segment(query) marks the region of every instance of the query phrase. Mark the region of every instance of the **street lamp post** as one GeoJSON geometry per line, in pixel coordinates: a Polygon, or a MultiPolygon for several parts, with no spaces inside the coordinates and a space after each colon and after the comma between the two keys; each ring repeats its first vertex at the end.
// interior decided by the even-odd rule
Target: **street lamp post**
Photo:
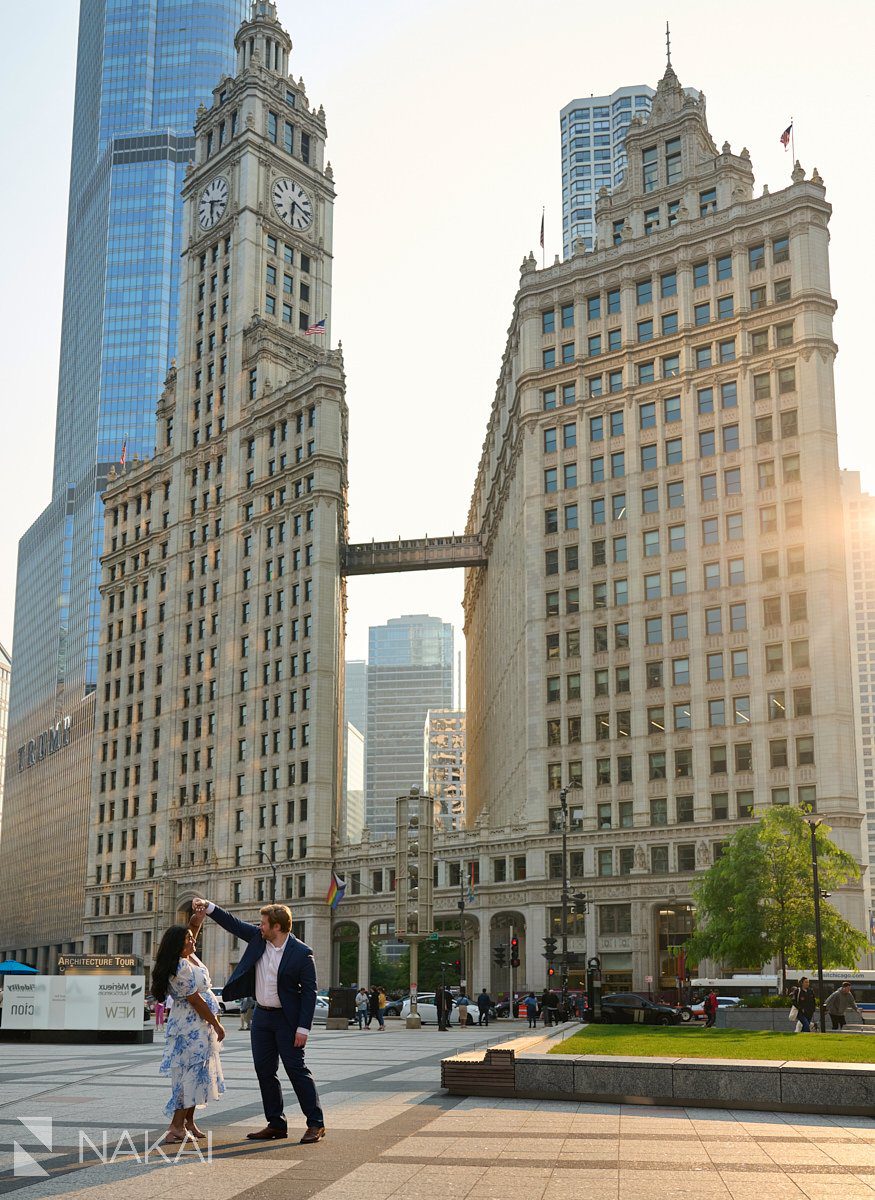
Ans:
{"type": "Polygon", "coordinates": [[[819,882],[817,851],[816,831],[821,822],[820,818],[808,818],[806,823],[809,827],[811,839],[812,869],[814,905],[815,935],[818,978],[818,999],[820,1015],[820,1029],[822,1033],[826,1031],[825,1026],[825,1018],[823,974],[822,933],[821,927],[820,904],[821,894],[819,882]]]}
{"type": "Polygon", "coordinates": [[[270,900],[271,904],[276,903],[277,865],[266,851],[260,849],[256,852],[259,854],[261,861],[266,862],[271,871],[271,889],[270,900]]]}
{"type": "Polygon", "coordinates": [[[460,915],[460,959],[461,963],[460,984],[464,994],[467,983],[465,917],[465,872],[463,868],[460,872],[460,897],[457,903],[460,915]]]}

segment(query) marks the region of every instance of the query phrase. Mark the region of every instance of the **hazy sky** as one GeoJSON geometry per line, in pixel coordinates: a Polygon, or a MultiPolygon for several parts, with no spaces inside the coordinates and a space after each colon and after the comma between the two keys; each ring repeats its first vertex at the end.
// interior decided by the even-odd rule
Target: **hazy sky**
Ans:
{"type": "MultiPolygon", "coordinates": [[[[561,249],[561,188],[558,113],[570,99],[642,82],[656,84],[664,69],[664,22],[672,20],[672,62],[682,83],[705,91],[714,142],[749,147],[757,182],[776,190],[788,185],[791,162],[777,139],[793,115],[797,155],[808,173],[817,165],[836,213],[831,223],[832,287],[838,303],[836,385],[842,466],[862,470],[864,487],[875,491],[873,388],[867,357],[872,345],[869,278],[875,276],[870,201],[875,192],[871,131],[875,7],[870,0],[839,0],[827,9],[820,3],[740,0],[729,6],[679,1],[658,12],[640,1],[598,6],[565,0],[329,0],[320,5],[278,0],[279,15],[293,38],[292,72],[305,80],[310,101],[325,106],[336,185],[333,336],[344,344],[350,414],[350,527],[353,540],[413,537],[463,530],[523,256],[537,248],[541,210],[545,204],[548,263],[561,249]]],[[[7,51],[0,80],[0,151],[6,182],[0,194],[2,433],[0,437],[0,641],[11,646],[18,538],[48,502],[51,481],[78,8],[77,0],[43,0],[38,6],[0,0],[7,51]]],[[[427,612],[461,625],[462,571],[358,578],[349,584],[348,658],[366,656],[368,626],[402,613],[427,612]]]]}

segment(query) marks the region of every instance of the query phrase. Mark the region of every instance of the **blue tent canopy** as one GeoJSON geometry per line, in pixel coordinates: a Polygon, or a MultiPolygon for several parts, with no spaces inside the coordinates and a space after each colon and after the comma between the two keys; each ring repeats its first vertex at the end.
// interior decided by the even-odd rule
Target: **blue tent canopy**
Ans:
{"type": "Polygon", "coordinates": [[[36,969],[32,967],[14,960],[5,960],[0,963],[0,975],[5,974],[12,974],[27,975],[40,973],[36,969]]]}

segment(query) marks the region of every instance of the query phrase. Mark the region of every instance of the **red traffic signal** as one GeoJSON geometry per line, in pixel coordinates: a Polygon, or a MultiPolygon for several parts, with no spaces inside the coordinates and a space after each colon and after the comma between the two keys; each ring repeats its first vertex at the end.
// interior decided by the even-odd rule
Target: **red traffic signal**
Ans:
{"type": "Polygon", "coordinates": [[[551,966],[550,966],[547,971],[548,977],[552,978],[555,974],[555,968],[551,966]]]}
{"type": "Polygon", "coordinates": [[[516,952],[518,948],[519,943],[519,939],[515,936],[510,939],[510,944],[512,952],[516,952]]]}

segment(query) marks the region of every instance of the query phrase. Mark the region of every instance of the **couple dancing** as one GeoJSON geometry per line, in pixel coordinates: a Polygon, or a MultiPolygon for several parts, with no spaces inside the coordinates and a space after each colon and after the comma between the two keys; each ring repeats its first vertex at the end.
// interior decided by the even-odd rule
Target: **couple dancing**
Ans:
{"type": "Polygon", "coordinates": [[[291,1082],[308,1125],[300,1143],[313,1144],[325,1136],[324,1120],[315,1083],[304,1059],[304,1048],[312,1025],[316,996],[316,973],[311,949],[291,934],[291,912],[287,906],[273,903],[260,909],[260,924],[244,922],[206,900],[195,898],[190,926],[172,926],[163,936],[153,968],[152,989],[157,1000],[174,997],[160,1072],[171,1076],[172,1094],[165,1111],[172,1120],[164,1140],[172,1143],[205,1136],[194,1122],[194,1110],[225,1092],[218,1047],[226,1034],[218,1018],[219,1009],[206,968],[195,954],[196,936],[207,914],[228,932],[249,944],[222,993],[226,1001],[254,995],[257,1003],[251,1022],[251,1047],[267,1123],[266,1127],[246,1136],[255,1142],[286,1138],[288,1133],[278,1069],[281,1060],[291,1082]]]}

